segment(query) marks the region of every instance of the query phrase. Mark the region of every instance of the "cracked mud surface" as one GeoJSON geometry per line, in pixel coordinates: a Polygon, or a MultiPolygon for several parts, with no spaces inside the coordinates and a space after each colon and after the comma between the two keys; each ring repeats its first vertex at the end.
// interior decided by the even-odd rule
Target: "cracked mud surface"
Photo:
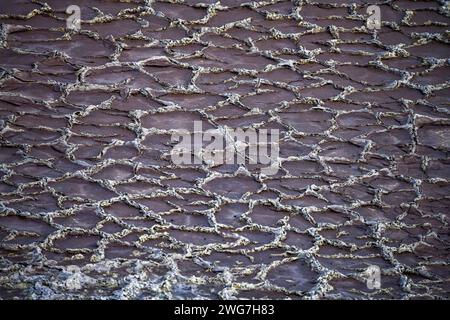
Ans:
{"type": "Polygon", "coordinates": [[[449,4],[442,1],[379,1],[383,27],[375,33],[365,27],[367,1],[220,1],[135,1],[13,0],[0,3],[0,298],[54,299],[61,298],[177,299],[246,298],[304,299],[369,298],[449,298],[450,121],[449,110],[449,4]],[[175,166],[170,160],[171,134],[181,129],[192,130],[194,120],[203,120],[203,128],[231,127],[280,129],[280,169],[274,177],[261,175],[258,166],[175,166]],[[79,32],[66,30],[66,7],[77,3],[81,9],[82,28],[79,32]],[[370,264],[381,267],[381,290],[368,290],[363,273],[370,264]]]}

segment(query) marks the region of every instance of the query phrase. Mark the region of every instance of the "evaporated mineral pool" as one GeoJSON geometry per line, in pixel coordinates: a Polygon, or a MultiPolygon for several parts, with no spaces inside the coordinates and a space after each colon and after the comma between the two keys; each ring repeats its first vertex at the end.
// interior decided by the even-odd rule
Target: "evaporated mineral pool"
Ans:
{"type": "Polygon", "coordinates": [[[450,236],[449,229],[450,195],[450,86],[449,3],[445,1],[384,1],[379,4],[382,22],[379,30],[366,28],[368,1],[191,1],[137,1],[10,0],[0,2],[0,298],[43,299],[247,299],[450,298],[450,236]],[[202,121],[204,129],[236,128],[279,129],[279,171],[274,175],[261,174],[260,166],[229,164],[176,165],[171,161],[172,135],[181,130],[193,131],[193,121],[202,121]],[[76,2],[81,10],[81,30],[67,30],[65,9],[76,2]],[[368,289],[365,274],[369,265],[381,268],[381,288],[368,289]]]}

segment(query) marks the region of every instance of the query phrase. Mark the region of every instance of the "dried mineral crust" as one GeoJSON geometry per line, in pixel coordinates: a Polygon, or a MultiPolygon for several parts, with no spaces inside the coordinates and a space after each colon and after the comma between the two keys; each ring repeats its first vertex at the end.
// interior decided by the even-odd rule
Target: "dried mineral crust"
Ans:
{"type": "Polygon", "coordinates": [[[449,3],[444,1],[249,1],[137,1],[12,0],[0,2],[0,298],[45,299],[209,299],[214,298],[335,299],[450,298],[449,237],[450,180],[449,37],[449,3]],[[181,129],[192,130],[193,121],[202,121],[205,128],[237,128],[280,129],[280,170],[273,176],[262,175],[257,165],[174,165],[170,160],[171,135],[181,129]],[[381,268],[381,289],[368,289],[364,273],[370,265],[381,268]],[[82,29],[68,29],[66,8],[74,4],[80,7],[82,29]],[[380,6],[381,29],[366,28],[368,4],[380,6]]]}

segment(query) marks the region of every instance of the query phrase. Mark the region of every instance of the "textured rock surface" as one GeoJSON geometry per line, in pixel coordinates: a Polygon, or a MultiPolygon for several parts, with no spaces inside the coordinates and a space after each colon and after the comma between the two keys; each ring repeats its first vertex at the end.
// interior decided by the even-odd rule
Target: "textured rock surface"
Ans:
{"type": "Polygon", "coordinates": [[[0,298],[228,298],[449,298],[450,128],[449,105],[449,5],[443,1],[379,1],[383,27],[375,32],[365,28],[367,1],[253,1],[132,1],[13,0],[0,3],[0,298]],[[255,166],[221,165],[174,166],[169,158],[171,133],[181,128],[192,130],[193,120],[202,120],[205,127],[279,128],[281,135],[280,150],[281,168],[276,176],[263,176],[255,166]],[[82,30],[67,31],[65,9],[73,3],[81,7],[82,30]],[[368,290],[363,273],[370,264],[382,268],[381,290],[368,290]]]}

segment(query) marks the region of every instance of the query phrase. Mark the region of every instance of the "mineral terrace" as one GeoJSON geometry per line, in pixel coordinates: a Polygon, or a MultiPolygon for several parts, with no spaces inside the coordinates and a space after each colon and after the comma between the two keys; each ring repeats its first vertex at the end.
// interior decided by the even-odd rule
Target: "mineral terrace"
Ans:
{"type": "Polygon", "coordinates": [[[368,1],[211,1],[2,0],[0,4],[0,298],[43,299],[262,299],[373,299],[450,298],[449,222],[450,200],[450,47],[449,43],[450,5],[445,1],[371,1],[380,7],[381,29],[366,28],[368,1]],[[171,160],[172,134],[183,129],[192,130],[194,121],[202,121],[204,128],[279,129],[280,167],[276,175],[263,175],[258,165],[211,164],[175,165],[171,160]],[[81,29],[68,29],[66,8],[78,4],[81,14],[81,29]],[[381,288],[366,287],[366,270],[370,265],[381,268],[381,288]]]}

